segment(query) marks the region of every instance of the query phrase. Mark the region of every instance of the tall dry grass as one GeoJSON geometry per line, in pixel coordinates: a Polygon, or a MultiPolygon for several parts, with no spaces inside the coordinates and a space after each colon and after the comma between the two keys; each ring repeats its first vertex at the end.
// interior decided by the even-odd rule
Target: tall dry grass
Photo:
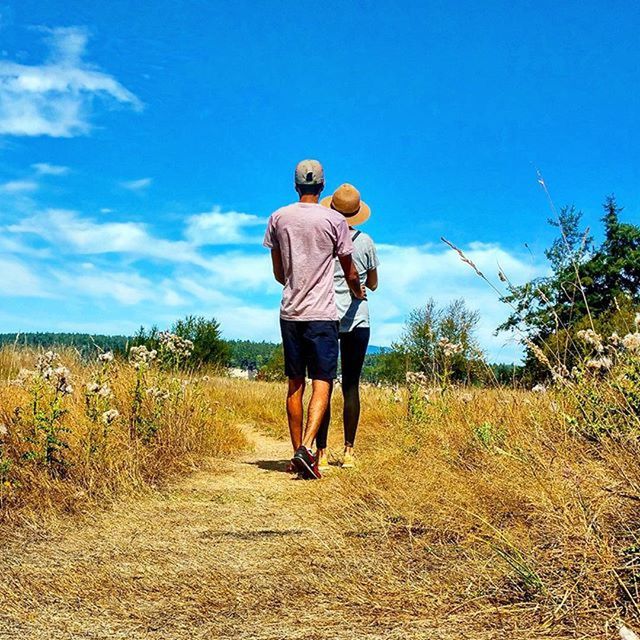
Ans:
{"type": "Polygon", "coordinates": [[[92,504],[98,507],[125,493],[154,487],[175,474],[192,468],[208,456],[224,455],[237,451],[246,445],[245,438],[228,408],[212,400],[205,391],[207,382],[196,376],[187,376],[158,368],[151,362],[128,362],[106,356],[89,363],[83,362],[73,350],[63,350],[59,354],[6,347],[0,351],[0,522],[5,524],[27,519],[41,519],[48,514],[75,512],[92,504]]]}
{"type": "MultiPolygon", "coordinates": [[[[459,617],[467,628],[535,628],[568,637],[614,637],[619,622],[640,623],[640,430],[636,425],[624,432],[608,432],[595,439],[578,424],[584,408],[583,393],[597,394],[605,380],[596,376],[582,382],[581,393],[564,387],[540,393],[502,389],[405,390],[401,393],[371,387],[363,389],[363,414],[356,447],[361,465],[355,472],[341,471],[338,466],[310,491],[309,499],[320,514],[327,532],[327,557],[314,560],[318,590],[340,600],[357,602],[382,617],[459,617]]],[[[282,384],[230,382],[213,390],[233,402],[240,418],[260,426],[268,422],[270,430],[286,438],[282,384]]],[[[341,453],[340,398],[336,393],[329,447],[338,461],[341,453]]],[[[603,402],[614,402],[604,393],[603,402]]]]}
{"type": "MultiPolygon", "coordinates": [[[[531,629],[531,637],[615,637],[618,622],[640,625],[640,423],[640,355],[632,350],[639,337],[609,357],[606,370],[586,359],[584,369],[542,393],[505,389],[428,389],[416,384],[404,390],[364,387],[362,421],[356,445],[360,466],[353,473],[335,468],[321,481],[296,494],[302,502],[282,505],[320,520],[327,535],[315,543],[309,580],[323,602],[342,602],[357,616],[398,619],[458,620],[470,637],[488,629],[531,629]]],[[[0,424],[7,428],[0,436],[1,512],[5,521],[37,517],[47,512],[74,511],[89,504],[103,504],[116,495],[149,487],[213,454],[227,455],[245,444],[237,425],[247,422],[272,435],[287,439],[283,384],[191,377],[188,383],[170,372],[123,362],[82,364],[70,351],[61,355],[74,391],[58,396],[60,413],[52,430],[34,414],[34,398],[51,414],[59,379],[43,380],[24,375],[20,386],[8,382],[19,377],[20,368],[33,367],[38,353],[6,350],[0,352],[0,424]],[[108,384],[112,395],[97,397],[86,385],[108,384]],[[119,412],[105,433],[102,415],[113,410],[119,412]],[[45,435],[64,444],[47,455],[45,435]]],[[[340,390],[335,391],[330,446],[335,460],[341,458],[340,390]]],[[[290,572],[298,572],[300,558],[292,553],[290,572]]]]}

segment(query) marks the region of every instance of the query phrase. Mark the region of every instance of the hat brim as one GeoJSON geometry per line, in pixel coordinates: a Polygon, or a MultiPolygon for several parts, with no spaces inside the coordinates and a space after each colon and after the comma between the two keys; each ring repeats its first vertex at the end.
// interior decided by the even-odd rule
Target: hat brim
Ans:
{"type": "MultiPolygon", "coordinates": [[[[364,223],[370,218],[371,212],[370,207],[365,202],[361,200],[358,212],[352,215],[347,215],[335,209],[334,210],[343,215],[349,226],[356,226],[364,223]]],[[[327,196],[320,201],[320,204],[328,208],[334,208],[331,206],[332,196],[327,196]]]]}

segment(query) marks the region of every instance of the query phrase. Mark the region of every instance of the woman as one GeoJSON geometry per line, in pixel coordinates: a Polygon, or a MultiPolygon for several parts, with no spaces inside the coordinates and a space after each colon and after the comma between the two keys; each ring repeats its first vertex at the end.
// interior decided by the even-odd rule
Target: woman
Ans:
{"type": "MultiPolygon", "coordinates": [[[[342,376],[342,388],[344,400],[343,420],[344,424],[344,454],[342,467],[346,469],[354,467],[354,456],[353,451],[360,413],[359,382],[370,335],[369,312],[367,299],[357,300],[351,294],[340,265],[336,264],[334,279],[336,302],[340,323],[339,333],[342,376]]],[[[378,286],[377,268],[379,264],[374,244],[369,236],[353,228],[363,223],[370,217],[370,208],[361,200],[359,191],[350,184],[342,184],[333,195],[323,199],[320,204],[334,209],[344,215],[350,227],[354,246],[353,261],[358,271],[361,283],[373,292],[378,286]]],[[[316,438],[318,467],[321,471],[329,468],[327,456],[327,437],[330,420],[330,409],[328,409],[316,438]]]]}

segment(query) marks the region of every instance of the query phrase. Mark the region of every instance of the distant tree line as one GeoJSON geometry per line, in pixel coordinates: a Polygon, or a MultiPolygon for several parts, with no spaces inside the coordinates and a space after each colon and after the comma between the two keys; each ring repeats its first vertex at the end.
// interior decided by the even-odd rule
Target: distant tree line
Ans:
{"type": "MultiPolygon", "coordinates": [[[[194,347],[189,364],[196,367],[208,364],[258,370],[266,364],[278,347],[276,343],[241,340],[226,340],[222,339],[219,325],[216,320],[193,316],[188,316],[172,324],[170,331],[184,338],[192,340],[194,347]]],[[[115,335],[96,335],[80,333],[33,332],[29,333],[8,333],[0,334],[0,346],[12,345],[39,348],[67,347],[74,349],[83,357],[91,357],[98,351],[111,351],[126,356],[130,347],[144,344],[150,349],[159,347],[160,330],[154,326],[149,329],[142,327],[133,336],[115,335]]]]}
{"type": "Polygon", "coordinates": [[[120,335],[97,335],[81,333],[34,332],[36,333],[8,333],[0,334],[0,346],[12,345],[30,347],[38,347],[47,348],[55,346],[72,348],[78,351],[82,357],[94,354],[96,350],[109,351],[116,353],[125,353],[131,341],[131,337],[120,335]]]}

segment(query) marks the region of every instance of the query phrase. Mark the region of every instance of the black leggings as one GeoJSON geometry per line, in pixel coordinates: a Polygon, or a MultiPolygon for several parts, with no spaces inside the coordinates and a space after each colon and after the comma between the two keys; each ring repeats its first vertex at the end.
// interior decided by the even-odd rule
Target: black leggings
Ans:
{"type": "MultiPolygon", "coordinates": [[[[354,446],[355,438],[359,420],[360,412],[359,383],[370,335],[370,329],[360,327],[346,333],[339,333],[342,376],[342,389],[344,400],[343,418],[345,446],[354,446]]],[[[327,446],[327,439],[330,420],[330,402],[316,438],[317,448],[324,450],[327,446]]]]}

